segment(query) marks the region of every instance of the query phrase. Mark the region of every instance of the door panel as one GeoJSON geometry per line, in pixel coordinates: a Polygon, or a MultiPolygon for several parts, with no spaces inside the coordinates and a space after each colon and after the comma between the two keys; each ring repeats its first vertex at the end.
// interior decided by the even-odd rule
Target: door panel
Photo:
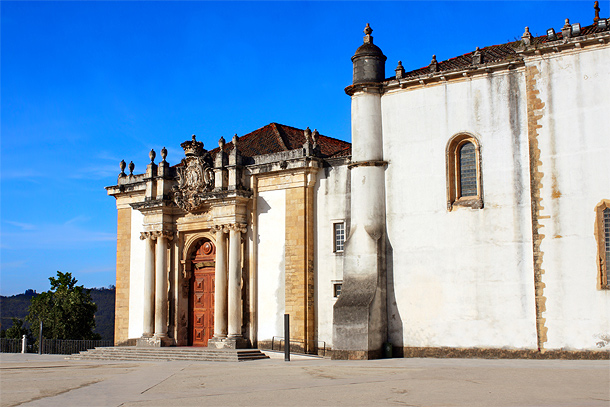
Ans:
{"type": "Polygon", "coordinates": [[[203,269],[198,269],[194,271],[191,285],[191,300],[190,302],[192,319],[191,328],[192,346],[207,346],[208,339],[213,336],[214,316],[214,269],[205,268],[203,269]]]}
{"type": "Polygon", "coordinates": [[[192,263],[192,276],[190,282],[189,307],[189,343],[193,346],[207,346],[208,340],[213,336],[214,326],[214,295],[215,271],[214,267],[215,253],[215,246],[209,241],[205,241],[199,247],[191,259],[192,263]]]}

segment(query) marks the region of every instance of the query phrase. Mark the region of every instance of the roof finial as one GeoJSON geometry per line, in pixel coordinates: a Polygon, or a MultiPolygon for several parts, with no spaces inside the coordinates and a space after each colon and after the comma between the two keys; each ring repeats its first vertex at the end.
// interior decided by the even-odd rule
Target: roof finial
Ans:
{"type": "Polygon", "coordinates": [[[431,73],[437,72],[438,70],[438,64],[436,59],[436,55],[434,55],[433,54],[432,59],[429,65],[429,69],[431,73]]]}
{"type": "Polygon", "coordinates": [[[562,36],[564,41],[572,36],[571,27],[568,17],[567,19],[566,17],[564,26],[562,28],[562,36]]]}
{"type": "Polygon", "coordinates": [[[477,46],[473,54],[473,65],[479,65],[483,63],[483,56],[480,50],[480,47],[477,46]]]}
{"type": "Polygon", "coordinates": [[[311,137],[312,137],[313,146],[314,152],[318,147],[319,133],[316,128],[314,130],[311,137]]]}
{"type": "Polygon", "coordinates": [[[398,61],[398,64],[396,69],[395,70],[396,75],[396,79],[400,79],[404,78],[405,74],[405,70],[403,66],[401,61],[398,61]]]}
{"type": "Polygon", "coordinates": [[[529,27],[525,26],[525,31],[522,36],[522,40],[524,45],[528,46],[530,45],[532,40],[532,36],[529,30],[529,27]]]}
{"type": "Polygon", "coordinates": [[[596,1],[594,3],[595,16],[593,21],[595,22],[593,23],[598,23],[596,22],[600,19],[599,15],[600,11],[599,3],[600,2],[596,1]]]}
{"type": "Polygon", "coordinates": [[[125,177],[126,175],[124,169],[125,171],[126,166],[126,162],[123,160],[121,160],[120,165],[121,173],[120,171],[119,177],[125,177]]]}
{"type": "Polygon", "coordinates": [[[364,30],[365,35],[363,40],[365,44],[372,44],[373,42],[373,38],[371,35],[372,31],[373,31],[368,22],[364,30]]]}
{"type": "Polygon", "coordinates": [[[309,143],[311,136],[311,131],[309,127],[307,126],[307,127],[304,131],[304,135],[307,143],[308,141],[309,143]]]}

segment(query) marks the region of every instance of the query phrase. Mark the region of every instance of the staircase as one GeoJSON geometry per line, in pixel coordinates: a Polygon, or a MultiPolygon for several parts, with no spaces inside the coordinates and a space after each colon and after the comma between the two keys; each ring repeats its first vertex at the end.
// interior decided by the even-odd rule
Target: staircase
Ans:
{"type": "Polygon", "coordinates": [[[189,347],[173,347],[147,348],[131,346],[123,346],[119,347],[99,347],[85,351],[67,357],[67,359],[74,360],[115,360],[138,361],[206,361],[233,362],[237,362],[262,359],[268,359],[269,357],[257,349],[220,349],[189,347]]]}

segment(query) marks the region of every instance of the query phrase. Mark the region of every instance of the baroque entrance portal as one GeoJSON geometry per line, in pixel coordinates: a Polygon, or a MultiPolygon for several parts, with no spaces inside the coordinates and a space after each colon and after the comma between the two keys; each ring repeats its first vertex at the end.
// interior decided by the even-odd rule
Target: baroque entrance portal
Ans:
{"type": "Polygon", "coordinates": [[[210,241],[206,239],[197,244],[196,249],[191,257],[192,267],[192,276],[190,281],[189,300],[189,337],[188,344],[194,346],[207,346],[209,339],[213,336],[214,330],[214,302],[215,280],[215,245],[210,241]]]}

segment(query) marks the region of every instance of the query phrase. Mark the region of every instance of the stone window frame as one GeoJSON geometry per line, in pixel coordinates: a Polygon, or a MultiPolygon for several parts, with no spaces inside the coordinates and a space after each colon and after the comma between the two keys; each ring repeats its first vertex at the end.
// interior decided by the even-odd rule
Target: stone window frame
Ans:
{"type": "Polygon", "coordinates": [[[595,237],[597,245],[597,254],[596,258],[597,270],[597,289],[610,290],[610,279],[608,275],[610,268],[606,261],[606,240],[605,233],[604,210],[610,210],[610,199],[603,199],[595,206],[595,237]]]}
{"type": "Polygon", "coordinates": [[[462,132],[451,137],[447,144],[446,151],[446,170],[447,192],[447,210],[451,211],[459,207],[469,207],[475,209],[483,209],[483,194],[481,149],[481,145],[478,139],[473,135],[468,133],[462,132]],[[477,195],[473,196],[460,196],[460,164],[459,153],[462,146],[467,143],[472,143],[475,148],[475,153],[477,189],[477,195]]]}
{"type": "Polygon", "coordinates": [[[342,288],[343,281],[341,280],[332,280],[332,291],[333,299],[337,299],[340,295],[342,288]],[[336,293],[338,292],[339,294],[336,293]]]}
{"type": "Polygon", "coordinates": [[[344,220],[339,220],[341,221],[334,221],[332,222],[333,226],[332,225],[333,241],[333,253],[339,254],[343,253],[345,248],[346,234],[347,230],[346,229],[346,225],[344,220]],[[340,250],[338,247],[339,247],[337,236],[337,225],[341,225],[343,233],[343,239],[341,242],[341,246],[340,250]]]}

